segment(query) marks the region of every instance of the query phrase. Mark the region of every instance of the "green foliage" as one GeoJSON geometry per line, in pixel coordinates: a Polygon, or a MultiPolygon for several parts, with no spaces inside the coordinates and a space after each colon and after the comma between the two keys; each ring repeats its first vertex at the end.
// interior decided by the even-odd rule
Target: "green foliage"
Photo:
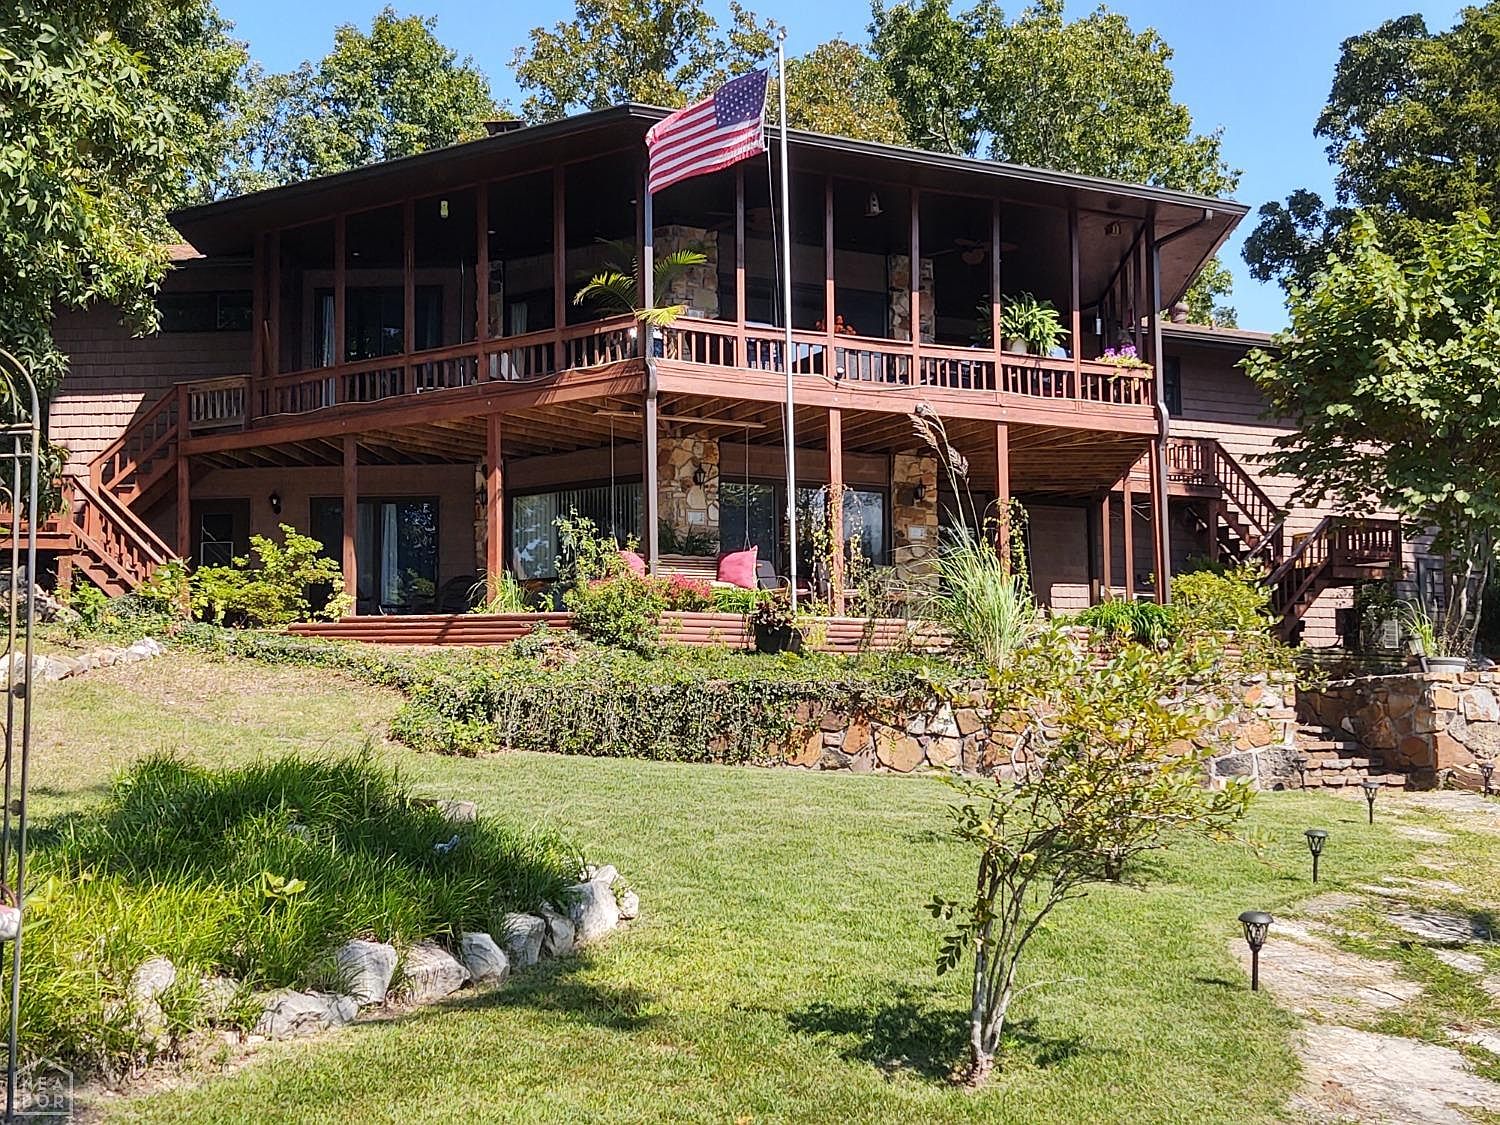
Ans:
{"type": "Polygon", "coordinates": [[[1446,571],[1445,646],[1468,652],[1478,623],[1484,589],[1500,548],[1500,490],[1495,487],[1495,466],[1500,464],[1500,320],[1494,296],[1500,289],[1500,234],[1482,211],[1416,232],[1416,249],[1404,253],[1386,244],[1372,218],[1361,215],[1351,228],[1349,252],[1331,259],[1310,290],[1294,292],[1290,302],[1291,328],[1276,338],[1276,350],[1252,350],[1243,366],[1265,393],[1272,414],[1291,420],[1297,430],[1279,440],[1269,463],[1271,470],[1303,481],[1298,497],[1317,504],[1328,498],[1358,511],[1374,503],[1398,513],[1408,525],[1435,531],[1434,549],[1452,560],[1446,571]]]}
{"type": "Polygon", "coordinates": [[[492,577],[488,583],[479,583],[470,590],[470,599],[473,604],[470,612],[489,614],[525,613],[531,608],[528,592],[509,571],[503,571],[492,577]]]}
{"type": "MultiPolygon", "coordinates": [[[[683,303],[638,307],[636,302],[640,294],[639,263],[628,244],[607,242],[613,262],[594,275],[573,294],[573,305],[578,306],[591,305],[603,315],[633,315],[643,323],[658,327],[670,326],[687,311],[688,306],[683,303]]],[[[670,293],[673,283],[690,269],[706,264],[708,256],[698,248],[683,248],[659,256],[654,260],[653,273],[654,296],[659,299],[670,293]]]]}
{"type": "Polygon", "coordinates": [[[166,244],[174,240],[164,214],[188,189],[189,179],[217,159],[215,121],[234,93],[233,80],[244,50],[226,37],[224,23],[207,0],[86,0],[65,4],[17,0],[0,8],[0,329],[0,343],[28,363],[45,397],[59,385],[67,362],[52,341],[51,326],[56,310],[106,302],[119,309],[127,325],[140,332],[155,329],[154,292],[168,264],[166,244]]]}
{"type": "Polygon", "coordinates": [[[187,620],[192,614],[192,580],[186,566],[181,560],[173,559],[155,569],[134,591],[136,597],[167,619],[187,620]]]}
{"type": "Polygon", "coordinates": [[[1266,633],[1275,621],[1270,606],[1271,591],[1266,584],[1264,570],[1252,565],[1232,568],[1222,571],[1202,570],[1178,574],[1171,583],[1172,602],[1184,630],[1205,633],[1231,633],[1249,635],[1266,633]]]}
{"type": "Polygon", "coordinates": [[[1173,608],[1150,602],[1110,600],[1088,608],[1079,613],[1075,619],[1078,624],[1099,630],[1115,638],[1130,640],[1142,645],[1157,647],[1177,637],[1180,631],[1180,618],[1173,608]]]}
{"type": "Polygon", "coordinates": [[[1024,573],[1015,572],[987,537],[959,529],[946,529],[935,559],[938,588],[928,601],[928,613],[952,634],[957,644],[987,667],[1000,667],[1037,624],[1038,614],[1024,573]]]}
{"type": "Polygon", "coordinates": [[[555,120],[581,110],[595,110],[630,101],[677,108],[711,91],[730,77],[749,70],[773,49],[773,25],[730,0],[730,25],[726,30],[705,10],[703,0],[577,0],[574,20],[531,29],[529,47],[517,47],[512,60],[518,87],[528,95],[521,108],[531,122],[555,120]]]}
{"type": "Polygon", "coordinates": [[[1049,300],[1039,300],[1027,291],[1004,299],[1001,309],[1001,332],[1004,339],[1019,339],[1026,342],[1034,354],[1046,356],[1067,337],[1068,332],[1063,326],[1057,308],[1049,300]]]}
{"type": "Polygon", "coordinates": [[[974,956],[974,983],[969,1023],[969,1084],[981,1085],[992,1070],[1012,1000],[1024,988],[1017,976],[1030,939],[1062,902],[1082,896],[1090,884],[1121,878],[1132,859],[1165,847],[1184,831],[1225,839],[1245,813],[1252,793],[1241,778],[1216,791],[1201,784],[1212,746],[1199,746],[1220,708],[1230,701],[1233,685],[1217,673],[1219,655],[1214,646],[1186,640],[1159,649],[1125,645],[1098,668],[1095,655],[1053,626],[1034,633],[995,675],[994,706],[998,712],[1019,717],[1020,735],[1005,779],[961,783],[962,798],[953,811],[952,835],[975,852],[977,873],[974,895],[966,900],[936,897],[928,909],[954,924],[939,953],[939,972],[955,969],[969,953],[974,956]]]}
{"type": "MultiPolygon", "coordinates": [[[[792,127],[841,137],[892,144],[905,144],[908,140],[904,118],[883,69],[864,47],[836,38],[818,46],[804,56],[788,59],[788,120],[792,127]]],[[[779,122],[778,79],[773,77],[767,93],[768,121],[779,122]]]]}
{"type": "Polygon", "coordinates": [[[665,554],[680,554],[701,557],[713,556],[717,554],[719,546],[718,535],[712,532],[676,528],[667,519],[660,519],[658,523],[658,550],[665,554]]]}
{"type": "Polygon", "coordinates": [[[575,585],[564,596],[564,603],[572,614],[572,626],[582,635],[602,644],[645,653],[654,649],[659,633],[659,618],[667,603],[662,584],[625,570],[609,576],[597,578],[575,585]]]}
{"type": "Polygon", "coordinates": [[[26,1051],[87,1067],[115,1067],[155,1050],[171,1053],[176,1041],[152,1047],[124,1004],[132,970],[151,955],[169,956],[186,987],[168,1006],[173,1037],[215,1021],[248,1028],[255,1008],[242,1001],[216,1017],[205,1007],[199,974],[231,976],[248,989],[328,986],[332,951],[351,936],[371,937],[403,946],[430,936],[450,942],[463,930],[495,930],[502,913],[562,901],[580,866],[576,853],[551,833],[511,828],[486,819],[452,825],[436,808],[417,802],[400,779],[365,756],[318,760],[293,756],[218,772],[159,754],[139,762],[117,781],[103,805],[38,832],[31,857],[36,890],[29,899],[21,1018],[26,1051]],[[459,845],[439,855],[433,846],[456,835],[459,845]]]}
{"type": "Polygon", "coordinates": [[[389,5],[377,12],[367,33],[350,23],[335,28],[333,49],[315,65],[307,61],[289,74],[254,74],[248,85],[251,99],[228,186],[240,191],[298,181],[409,155],[485,135],[483,122],[500,114],[486,79],[468,56],[461,59],[435,37],[436,18],[399,15],[389,5]]]}
{"type": "Polygon", "coordinates": [[[348,610],[348,598],[340,592],[317,614],[313,616],[307,595],[309,587],[326,586],[342,591],[343,580],[340,565],[322,555],[322,544],[284,523],[280,528],[283,540],[280,544],[266,536],[251,536],[251,547],[254,563],[247,557],[236,558],[230,566],[201,567],[191,575],[191,604],[195,615],[213,623],[257,627],[285,625],[314,616],[335,619],[348,610]]]}
{"type": "Polygon", "coordinates": [[[1500,87],[1494,78],[1500,65],[1500,3],[1490,2],[1461,8],[1453,28],[1432,32],[1420,14],[1398,17],[1344,41],[1327,101],[1313,131],[1327,142],[1327,154],[1335,169],[1336,203],[1328,207],[1317,193],[1303,190],[1261,208],[1259,225],[1246,241],[1243,255],[1259,280],[1279,279],[1287,286],[1310,284],[1330,253],[1347,254],[1355,212],[1364,210],[1393,248],[1411,249],[1422,226],[1448,224],[1456,212],[1500,208],[1500,87]]]}

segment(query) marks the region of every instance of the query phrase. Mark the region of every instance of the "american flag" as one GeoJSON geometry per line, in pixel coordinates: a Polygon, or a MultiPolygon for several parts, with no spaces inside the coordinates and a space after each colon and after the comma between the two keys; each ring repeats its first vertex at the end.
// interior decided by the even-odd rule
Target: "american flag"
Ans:
{"type": "Polygon", "coordinates": [[[707,99],[675,112],[652,127],[646,135],[649,158],[648,191],[655,193],[680,180],[717,171],[765,150],[763,118],[768,71],[755,69],[726,83],[707,99]]]}

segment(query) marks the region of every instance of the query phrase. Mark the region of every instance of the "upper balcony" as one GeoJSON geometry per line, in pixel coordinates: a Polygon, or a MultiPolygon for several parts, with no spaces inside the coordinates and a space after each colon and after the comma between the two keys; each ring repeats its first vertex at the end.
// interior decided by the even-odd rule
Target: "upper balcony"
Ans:
{"type": "Polygon", "coordinates": [[[1244,211],[1239,205],[1095,180],[802,134],[793,135],[790,212],[775,206],[767,158],[676,185],[654,197],[649,232],[643,198],[644,132],[658,111],[623,107],[183,212],[174,218],[182,232],[208,254],[251,254],[255,332],[250,375],[185,391],[190,430],[270,426],[347,407],[492,384],[558,381],[602,369],[643,374],[642,359],[653,358],[660,387],[683,392],[772,399],[782,394],[788,365],[808,395],[906,408],[928,396],[962,412],[966,404],[1035,421],[1143,431],[1154,424],[1155,371],[1104,363],[1104,352],[1128,344],[1152,358],[1155,308],[1174,301],[1244,211]],[[575,299],[590,278],[613,268],[630,277],[649,246],[657,259],[692,250],[703,260],[666,276],[654,304],[681,304],[684,313],[646,347],[644,330],[618,305],[575,299]],[[1004,308],[1027,294],[1056,307],[1067,334],[1049,355],[1024,355],[1002,335],[1004,308]],[[776,261],[783,223],[792,242],[792,344],[788,355],[776,261]]]}

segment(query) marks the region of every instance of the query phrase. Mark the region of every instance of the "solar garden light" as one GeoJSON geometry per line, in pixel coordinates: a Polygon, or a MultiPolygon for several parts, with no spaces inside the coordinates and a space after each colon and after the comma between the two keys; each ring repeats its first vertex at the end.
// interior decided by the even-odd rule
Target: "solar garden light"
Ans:
{"type": "Polygon", "coordinates": [[[1322,829],[1310,829],[1305,830],[1305,835],[1312,858],[1312,882],[1318,883],[1319,861],[1320,855],[1329,833],[1322,829]]]}
{"type": "Polygon", "coordinates": [[[1268,929],[1273,920],[1271,915],[1262,911],[1249,910],[1242,913],[1238,918],[1243,926],[1245,939],[1251,951],[1252,959],[1251,991],[1258,991],[1259,983],[1258,963],[1260,951],[1264,944],[1268,929]]]}
{"type": "Polygon", "coordinates": [[[1368,823],[1373,825],[1373,813],[1375,801],[1381,787],[1380,783],[1369,778],[1361,782],[1368,808],[1368,823]]]}
{"type": "Polygon", "coordinates": [[[1492,791],[1491,786],[1492,778],[1495,767],[1493,761],[1484,761],[1479,764],[1478,768],[1481,775],[1483,790],[1483,795],[1490,796],[1492,791]]]}
{"type": "Polygon", "coordinates": [[[1291,758],[1291,762],[1299,775],[1299,787],[1305,789],[1306,787],[1306,769],[1309,763],[1308,757],[1303,754],[1297,754],[1291,758]]]}

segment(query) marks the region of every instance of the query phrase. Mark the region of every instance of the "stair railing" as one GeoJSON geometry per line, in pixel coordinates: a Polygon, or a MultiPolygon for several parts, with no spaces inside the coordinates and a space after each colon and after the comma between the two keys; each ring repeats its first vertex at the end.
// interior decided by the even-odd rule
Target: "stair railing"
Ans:
{"type": "Polygon", "coordinates": [[[1281,527],[1287,516],[1247,472],[1234,457],[1229,454],[1217,440],[1209,439],[1211,443],[1213,475],[1221,491],[1242,514],[1257,535],[1256,550],[1270,542],[1271,559],[1281,554],[1281,527]]]}

